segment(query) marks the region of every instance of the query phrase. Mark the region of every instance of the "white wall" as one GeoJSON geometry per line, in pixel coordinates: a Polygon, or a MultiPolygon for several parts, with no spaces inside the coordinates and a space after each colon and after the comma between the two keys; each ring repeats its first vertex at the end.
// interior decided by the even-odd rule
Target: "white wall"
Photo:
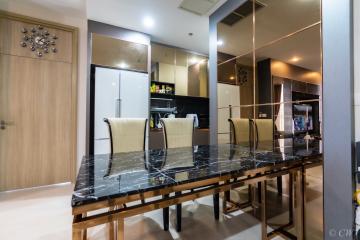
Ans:
{"type": "Polygon", "coordinates": [[[359,0],[355,0],[354,3],[354,73],[355,81],[354,85],[355,93],[354,91],[355,119],[355,135],[356,141],[360,141],[360,2],[359,0]]]}
{"type": "Polygon", "coordinates": [[[78,117],[77,140],[77,154],[78,162],[77,166],[79,166],[82,157],[85,153],[86,139],[86,105],[87,73],[87,28],[86,5],[86,0],[64,0],[66,1],[50,0],[0,0],[0,9],[2,10],[50,21],[72,26],[79,28],[79,41],[78,45],[79,49],[78,70],[78,117]]]}

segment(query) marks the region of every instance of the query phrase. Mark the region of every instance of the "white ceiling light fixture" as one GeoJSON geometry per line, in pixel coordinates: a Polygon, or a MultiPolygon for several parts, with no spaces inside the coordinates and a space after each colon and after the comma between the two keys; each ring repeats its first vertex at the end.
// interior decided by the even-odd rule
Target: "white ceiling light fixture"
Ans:
{"type": "Polygon", "coordinates": [[[218,46],[222,46],[224,44],[223,40],[219,39],[217,42],[217,44],[218,46]]]}
{"type": "Polygon", "coordinates": [[[155,22],[153,18],[149,16],[145,16],[147,17],[144,17],[143,21],[143,25],[148,28],[153,28],[155,24],[155,22]]]}

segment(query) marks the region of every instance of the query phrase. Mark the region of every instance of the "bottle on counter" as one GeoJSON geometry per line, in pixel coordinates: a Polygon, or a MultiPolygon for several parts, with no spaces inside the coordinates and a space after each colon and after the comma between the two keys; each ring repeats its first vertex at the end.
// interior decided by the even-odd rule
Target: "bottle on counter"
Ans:
{"type": "Polygon", "coordinates": [[[151,114],[150,123],[150,128],[154,128],[154,119],[152,115],[151,114]]]}

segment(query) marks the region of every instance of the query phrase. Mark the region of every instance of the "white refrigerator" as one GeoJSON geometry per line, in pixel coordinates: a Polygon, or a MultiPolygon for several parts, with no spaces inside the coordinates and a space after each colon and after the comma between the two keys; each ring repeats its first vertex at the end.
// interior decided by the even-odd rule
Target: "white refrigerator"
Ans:
{"type": "Polygon", "coordinates": [[[101,154],[110,153],[110,138],[107,124],[102,120],[105,118],[115,117],[134,118],[148,118],[149,110],[149,85],[148,74],[136,72],[100,67],[95,67],[95,95],[94,118],[94,154],[101,154]]]}

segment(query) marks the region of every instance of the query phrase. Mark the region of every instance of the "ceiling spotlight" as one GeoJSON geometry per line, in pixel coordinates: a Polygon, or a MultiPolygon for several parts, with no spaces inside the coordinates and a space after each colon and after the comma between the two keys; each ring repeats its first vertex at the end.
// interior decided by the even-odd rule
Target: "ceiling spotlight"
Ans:
{"type": "Polygon", "coordinates": [[[143,23],[145,27],[152,28],[155,24],[155,23],[154,19],[148,16],[143,19],[143,23]]]}
{"type": "Polygon", "coordinates": [[[301,59],[300,58],[295,56],[296,57],[294,57],[290,60],[293,62],[297,62],[301,59]]]}
{"type": "Polygon", "coordinates": [[[194,34],[191,32],[188,33],[189,36],[193,36],[194,34]]]}
{"type": "Polygon", "coordinates": [[[234,76],[229,76],[231,77],[228,79],[233,80],[236,78],[234,76]]]}
{"type": "Polygon", "coordinates": [[[224,44],[223,39],[222,41],[221,39],[217,41],[217,45],[220,46],[222,46],[224,44]]]}

